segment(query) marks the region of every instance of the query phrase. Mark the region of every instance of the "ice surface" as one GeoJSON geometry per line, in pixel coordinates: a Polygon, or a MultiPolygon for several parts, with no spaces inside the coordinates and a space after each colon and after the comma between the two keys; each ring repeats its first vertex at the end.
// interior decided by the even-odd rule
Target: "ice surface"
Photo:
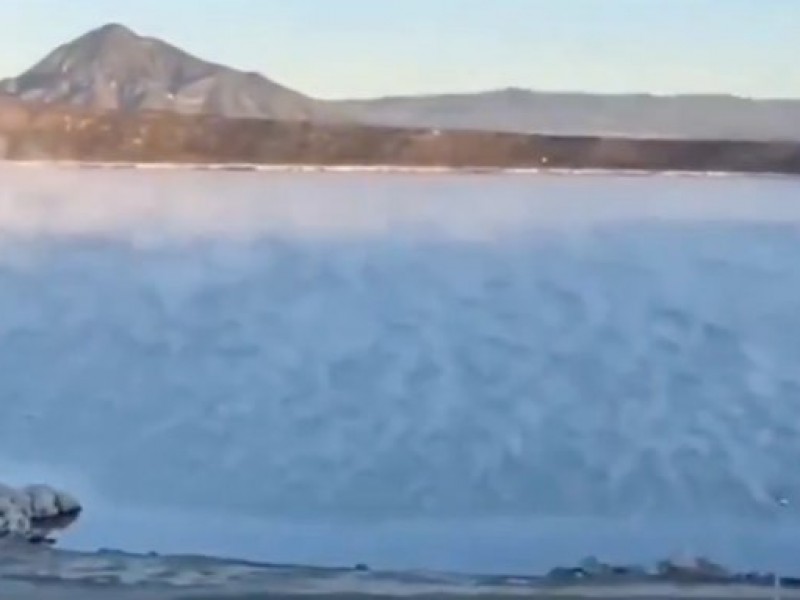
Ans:
{"type": "Polygon", "coordinates": [[[4,168],[0,209],[0,478],[12,484],[39,479],[75,492],[86,508],[80,524],[64,543],[79,548],[114,546],[135,550],[208,552],[280,561],[479,570],[539,570],[594,554],[610,560],[650,562],[679,550],[710,556],[731,566],[791,568],[800,546],[800,372],[800,267],[800,185],[796,180],[506,176],[140,172],[4,168]]]}

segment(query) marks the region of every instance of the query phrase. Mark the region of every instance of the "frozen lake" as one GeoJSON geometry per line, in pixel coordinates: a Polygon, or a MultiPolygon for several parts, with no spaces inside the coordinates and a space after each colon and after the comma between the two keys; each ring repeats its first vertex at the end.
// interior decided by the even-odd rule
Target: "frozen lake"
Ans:
{"type": "Polygon", "coordinates": [[[75,492],[87,505],[82,521],[61,542],[68,548],[116,547],[134,551],[199,552],[284,562],[489,571],[539,571],[593,554],[608,560],[650,562],[677,552],[704,554],[733,567],[795,570],[800,538],[800,181],[793,179],[502,175],[395,175],[88,171],[0,166],[0,479],[12,484],[42,479],[75,492]]]}

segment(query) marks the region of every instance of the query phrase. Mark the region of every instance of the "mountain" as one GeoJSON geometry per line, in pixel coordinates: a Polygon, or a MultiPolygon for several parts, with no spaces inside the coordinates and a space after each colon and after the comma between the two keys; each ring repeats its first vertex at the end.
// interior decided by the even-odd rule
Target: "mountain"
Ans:
{"type": "Polygon", "coordinates": [[[56,49],[20,76],[0,82],[0,92],[29,101],[49,103],[64,103],[85,108],[132,111],[145,110],[164,110],[185,113],[207,113],[230,117],[251,117],[298,120],[322,117],[327,108],[319,102],[270,80],[260,74],[243,72],[197,58],[161,40],[140,36],[122,25],[110,24],[94,30],[56,49]]]}
{"type": "Polygon", "coordinates": [[[800,140],[800,100],[757,100],[721,95],[654,96],[641,94],[611,95],[576,93],[551,93],[509,88],[484,93],[398,97],[369,100],[337,102],[338,109],[355,116],[360,122],[401,127],[407,126],[446,129],[470,129],[566,135],[590,135],[636,137],[736,139],[781,139],[800,140]]]}
{"type": "Polygon", "coordinates": [[[757,100],[721,95],[670,96],[551,93],[512,88],[481,93],[399,97],[364,100],[326,101],[315,99],[281,85],[257,73],[244,72],[198,58],[163,41],[141,36],[121,25],[109,24],[94,30],[58,48],[20,76],[0,82],[0,94],[39,104],[64,104],[86,109],[137,111],[150,110],[229,117],[322,122],[349,122],[370,125],[433,129],[452,129],[563,135],[751,140],[800,140],[800,100],[757,100]]]}

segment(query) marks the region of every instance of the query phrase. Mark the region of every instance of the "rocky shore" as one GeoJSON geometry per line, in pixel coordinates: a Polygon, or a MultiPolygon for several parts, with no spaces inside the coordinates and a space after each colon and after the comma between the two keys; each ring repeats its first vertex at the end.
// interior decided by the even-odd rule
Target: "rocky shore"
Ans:
{"type": "Polygon", "coordinates": [[[14,592],[14,597],[38,600],[92,598],[171,600],[195,598],[249,600],[283,598],[470,598],[738,598],[800,598],[800,580],[768,574],[736,574],[703,559],[665,562],[653,568],[608,565],[591,558],[576,567],[556,569],[542,576],[489,576],[436,573],[371,571],[365,564],[347,568],[322,568],[265,564],[198,556],[160,556],[156,554],[140,555],[111,550],[83,553],[7,541],[0,543],[0,591],[14,592]]]}
{"type": "Polygon", "coordinates": [[[78,518],[82,510],[80,503],[70,494],[43,484],[28,485],[20,488],[11,487],[0,483],[0,540],[5,538],[18,539],[27,543],[37,544],[42,543],[54,543],[54,539],[50,537],[53,532],[66,529],[78,518]]]}

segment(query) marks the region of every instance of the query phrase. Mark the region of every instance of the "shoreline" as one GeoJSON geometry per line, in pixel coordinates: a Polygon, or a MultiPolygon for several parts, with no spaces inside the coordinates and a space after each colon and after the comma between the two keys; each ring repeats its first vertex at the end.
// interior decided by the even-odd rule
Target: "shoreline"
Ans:
{"type": "Polygon", "coordinates": [[[0,540],[0,589],[17,597],[34,599],[127,598],[162,600],[215,599],[338,598],[470,598],[589,598],[606,599],[675,598],[800,599],[800,579],[762,575],[721,574],[708,567],[705,571],[679,570],[663,574],[595,563],[596,572],[579,567],[559,569],[546,575],[476,575],[418,571],[371,571],[365,564],[349,567],[321,567],[264,563],[205,556],[181,555],[135,554],[114,550],[82,552],[37,546],[33,547],[0,540]]]}
{"type": "Polygon", "coordinates": [[[220,118],[209,115],[192,115],[158,112],[136,113],[91,111],[65,106],[36,106],[20,104],[0,122],[0,158],[13,161],[56,162],[64,161],[97,164],[147,164],[226,165],[225,169],[286,169],[288,164],[298,169],[452,172],[581,172],[598,170],[624,173],[661,172],[699,173],[800,174],[800,142],[785,140],[624,137],[605,135],[549,135],[541,133],[508,133],[492,131],[414,128],[326,122],[220,118]]]}
{"type": "Polygon", "coordinates": [[[0,165],[27,168],[49,168],[83,170],[165,171],[284,174],[365,174],[388,175],[464,175],[481,176],[490,175],[564,177],[624,177],[705,178],[711,179],[724,178],[763,178],[796,180],[800,174],[765,171],[676,170],[636,169],[507,167],[483,167],[413,166],[388,164],[382,165],[357,164],[347,165],[342,164],[244,163],[166,162],[83,161],[79,160],[22,160],[2,159],[0,165]]]}

